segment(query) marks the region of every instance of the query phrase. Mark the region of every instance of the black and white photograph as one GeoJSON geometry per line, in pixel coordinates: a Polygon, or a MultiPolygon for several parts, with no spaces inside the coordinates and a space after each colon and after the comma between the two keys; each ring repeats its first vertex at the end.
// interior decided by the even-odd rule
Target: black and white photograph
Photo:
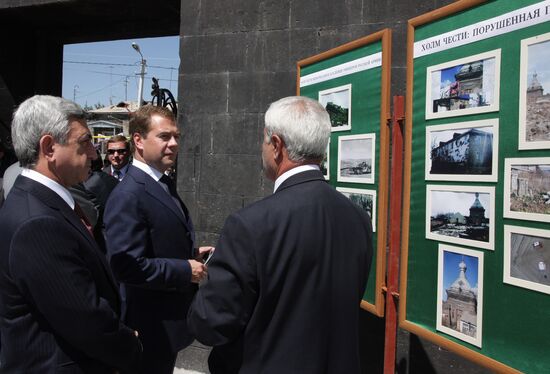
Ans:
{"type": "Polygon", "coordinates": [[[426,196],[426,238],[430,239],[492,250],[494,250],[494,187],[480,186],[469,186],[427,185],[426,196]]]}
{"type": "Polygon", "coordinates": [[[343,131],[351,129],[351,103],[352,85],[350,84],[324,90],[319,92],[319,101],[325,108],[329,114],[333,131],[343,131]]]}
{"type": "Polygon", "coordinates": [[[372,223],[373,232],[376,232],[376,190],[369,190],[349,188],[337,187],[336,190],[340,192],[347,197],[354,203],[367,212],[371,219],[372,223]]]}
{"type": "Polygon", "coordinates": [[[546,230],[524,227],[504,225],[504,282],[510,284],[548,294],[550,294],[550,231],[546,230]]]}
{"type": "Polygon", "coordinates": [[[438,267],[437,318],[436,329],[442,332],[479,347],[482,347],[483,283],[483,252],[463,248],[440,244],[438,250],[438,267]]]}
{"type": "Polygon", "coordinates": [[[426,127],[426,171],[425,176],[426,180],[461,181],[465,180],[472,181],[496,182],[498,178],[497,168],[498,164],[498,119],[488,119],[490,120],[474,121],[426,127]]]}
{"type": "Polygon", "coordinates": [[[326,152],[323,159],[320,164],[320,168],[326,180],[330,180],[330,144],[331,142],[330,137],[327,146],[326,152]]]}
{"type": "Polygon", "coordinates": [[[431,119],[499,111],[500,50],[495,50],[428,67],[427,72],[426,101],[426,119],[431,119]]]}
{"type": "Polygon", "coordinates": [[[504,217],[545,222],[550,222],[550,157],[540,158],[505,158],[504,183],[504,217]]]}
{"type": "Polygon", "coordinates": [[[550,67],[549,63],[550,59],[550,32],[530,38],[522,40],[521,45],[520,80],[519,121],[519,127],[518,142],[520,150],[531,149],[550,149],[550,67]]]}
{"type": "Polygon", "coordinates": [[[375,133],[358,135],[342,136],[338,137],[338,172],[337,181],[342,182],[365,183],[370,184],[374,184],[375,166],[375,133]]]}

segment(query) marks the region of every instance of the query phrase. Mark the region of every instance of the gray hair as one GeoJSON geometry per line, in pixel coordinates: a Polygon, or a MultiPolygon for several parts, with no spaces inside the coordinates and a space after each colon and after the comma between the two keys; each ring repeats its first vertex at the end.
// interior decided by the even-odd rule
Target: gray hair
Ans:
{"type": "Polygon", "coordinates": [[[300,162],[307,160],[323,159],[331,132],[331,127],[330,118],[327,112],[318,101],[306,97],[298,96],[292,96],[284,98],[272,103],[265,114],[266,142],[269,144],[271,136],[275,134],[280,136],[284,142],[291,161],[300,162]]]}
{"type": "Polygon", "coordinates": [[[34,167],[38,159],[39,142],[42,136],[47,135],[51,135],[55,141],[61,144],[66,144],[70,128],[69,121],[74,120],[85,119],[85,112],[79,105],[71,101],[58,97],[43,95],[35,95],[22,103],[17,109],[14,114],[11,129],[13,143],[15,152],[20,162],[22,167],[34,167]]]}

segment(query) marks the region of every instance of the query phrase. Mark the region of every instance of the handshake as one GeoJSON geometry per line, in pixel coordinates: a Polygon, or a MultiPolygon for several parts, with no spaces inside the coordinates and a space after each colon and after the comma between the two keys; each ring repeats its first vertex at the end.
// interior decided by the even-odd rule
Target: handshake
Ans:
{"type": "Polygon", "coordinates": [[[203,247],[199,247],[197,256],[192,260],[188,260],[191,267],[192,274],[191,275],[191,283],[199,283],[207,277],[207,264],[210,260],[215,250],[215,247],[209,246],[205,246],[203,247]]]}

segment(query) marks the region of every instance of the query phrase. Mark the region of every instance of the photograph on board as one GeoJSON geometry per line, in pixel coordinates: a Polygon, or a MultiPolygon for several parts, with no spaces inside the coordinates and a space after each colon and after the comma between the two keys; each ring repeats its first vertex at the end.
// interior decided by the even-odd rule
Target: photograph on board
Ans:
{"type": "Polygon", "coordinates": [[[436,329],[447,334],[481,348],[482,335],[483,277],[483,252],[441,244],[438,249],[438,255],[437,318],[436,329]]]}
{"type": "Polygon", "coordinates": [[[548,294],[550,294],[550,230],[545,230],[518,226],[504,225],[504,282],[510,284],[548,294]]]}
{"type": "Polygon", "coordinates": [[[535,157],[531,158],[505,158],[504,183],[504,217],[537,221],[550,222],[550,157],[535,157]]]}
{"type": "Polygon", "coordinates": [[[352,85],[350,84],[324,90],[319,92],[319,101],[328,112],[331,120],[332,131],[343,131],[351,129],[351,99],[352,85]]]}
{"type": "Polygon", "coordinates": [[[476,186],[459,186],[427,185],[426,208],[426,238],[441,241],[493,250],[494,246],[494,187],[476,186]]]}
{"type": "Polygon", "coordinates": [[[426,171],[425,176],[426,180],[466,181],[487,181],[496,182],[498,177],[497,169],[498,153],[498,119],[488,119],[490,120],[474,121],[426,127],[426,171]]]}
{"type": "Polygon", "coordinates": [[[433,66],[427,68],[426,101],[426,119],[441,118],[497,111],[499,107],[500,52],[496,50],[456,60],[433,66]]]}
{"type": "Polygon", "coordinates": [[[519,130],[518,139],[519,149],[550,149],[550,67],[549,63],[550,59],[550,32],[530,38],[522,40],[521,45],[520,82],[519,121],[519,130]]]}
{"type": "Polygon", "coordinates": [[[330,146],[331,140],[329,137],[329,139],[324,157],[320,164],[320,169],[324,176],[326,180],[330,180],[330,146]]]}
{"type": "Polygon", "coordinates": [[[373,184],[375,168],[374,160],[375,156],[375,133],[365,134],[345,136],[338,137],[338,170],[337,181],[342,182],[367,183],[373,184]]]}
{"type": "Polygon", "coordinates": [[[368,214],[371,219],[372,223],[373,232],[376,232],[376,190],[357,189],[353,188],[337,187],[336,190],[340,192],[345,196],[349,198],[352,202],[356,204],[361,208],[368,214]]]}

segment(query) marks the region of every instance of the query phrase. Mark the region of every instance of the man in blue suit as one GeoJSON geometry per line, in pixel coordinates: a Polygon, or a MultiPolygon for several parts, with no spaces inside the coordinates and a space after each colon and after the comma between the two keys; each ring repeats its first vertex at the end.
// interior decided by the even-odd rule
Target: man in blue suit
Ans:
{"type": "Polygon", "coordinates": [[[119,318],[121,302],[117,284],[107,263],[88,228],[89,224],[69,192],[68,187],[83,181],[87,178],[91,162],[96,156],[83,111],[77,104],[58,97],[46,96],[34,96],[22,103],[14,114],[12,132],[14,147],[23,169],[0,212],[0,326],[2,342],[0,373],[101,373],[132,372],[139,363],[141,345],[134,331],[121,323],[119,318]]]}
{"type": "Polygon", "coordinates": [[[206,267],[195,259],[206,247],[195,253],[193,225],[188,210],[177,194],[174,182],[163,173],[174,164],[178,150],[179,131],[172,113],[166,107],[144,106],[134,113],[130,121],[129,128],[134,148],[134,160],[125,177],[113,191],[108,199],[104,217],[106,229],[107,252],[111,267],[121,284],[121,290],[124,300],[123,316],[125,323],[138,331],[144,347],[140,373],[149,374],[172,373],[178,351],[190,344],[193,339],[186,326],[186,314],[198,283],[206,275],[206,267]]]}

